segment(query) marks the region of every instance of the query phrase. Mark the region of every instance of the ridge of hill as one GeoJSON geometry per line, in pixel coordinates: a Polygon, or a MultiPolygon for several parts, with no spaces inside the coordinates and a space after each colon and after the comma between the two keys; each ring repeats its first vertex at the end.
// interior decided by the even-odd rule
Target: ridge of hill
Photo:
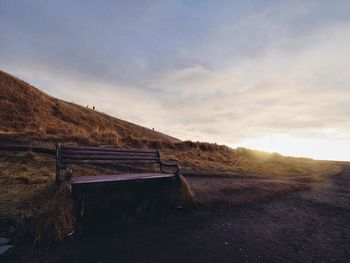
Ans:
{"type": "Polygon", "coordinates": [[[226,146],[209,143],[186,141],[181,141],[175,138],[152,130],[73,103],[68,102],[52,97],[23,81],[0,70],[0,141],[5,143],[7,139],[14,137],[19,140],[32,144],[42,144],[51,145],[55,142],[65,142],[83,145],[106,145],[120,147],[149,148],[160,148],[163,159],[179,161],[183,172],[188,173],[223,174],[223,173],[244,175],[248,174],[252,175],[287,176],[297,177],[314,175],[319,176],[334,174],[340,171],[339,164],[331,162],[325,162],[302,158],[285,157],[279,154],[273,154],[241,148],[233,149],[226,146]]]}
{"type": "Polygon", "coordinates": [[[61,100],[50,96],[25,82],[4,72],[0,71],[0,133],[15,133],[30,137],[40,141],[62,141],[86,144],[127,145],[136,141],[152,141],[170,143],[180,142],[180,140],[153,130],[137,125],[79,105],[61,100]]]}

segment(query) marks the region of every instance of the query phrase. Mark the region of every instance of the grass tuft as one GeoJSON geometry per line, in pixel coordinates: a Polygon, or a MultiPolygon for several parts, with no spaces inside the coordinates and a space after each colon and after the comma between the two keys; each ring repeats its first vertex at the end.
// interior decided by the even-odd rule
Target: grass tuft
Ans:
{"type": "Polygon", "coordinates": [[[63,240],[66,236],[74,230],[76,220],[75,219],[75,206],[74,202],[64,183],[59,187],[52,183],[45,186],[39,195],[37,200],[32,200],[32,202],[43,202],[43,204],[39,210],[34,215],[30,220],[32,227],[34,239],[34,244],[40,245],[43,244],[50,244],[51,242],[63,240]]]}

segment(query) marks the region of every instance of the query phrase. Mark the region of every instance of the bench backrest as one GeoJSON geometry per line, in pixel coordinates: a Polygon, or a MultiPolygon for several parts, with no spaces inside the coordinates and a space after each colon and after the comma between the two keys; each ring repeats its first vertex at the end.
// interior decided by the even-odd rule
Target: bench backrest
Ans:
{"type": "Polygon", "coordinates": [[[57,144],[57,162],[61,169],[68,165],[75,164],[103,164],[112,165],[135,164],[160,164],[160,157],[158,149],[130,149],[114,148],[92,147],[84,147],[65,145],[57,144]]]}

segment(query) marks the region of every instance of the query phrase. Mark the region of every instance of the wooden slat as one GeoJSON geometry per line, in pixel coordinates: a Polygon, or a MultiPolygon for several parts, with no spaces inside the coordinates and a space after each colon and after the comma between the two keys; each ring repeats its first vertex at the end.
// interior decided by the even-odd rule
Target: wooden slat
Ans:
{"type": "Polygon", "coordinates": [[[86,156],[78,155],[62,155],[61,158],[61,160],[65,159],[72,160],[94,160],[92,159],[99,160],[158,160],[157,156],[125,156],[103,155],[84,155],[86,156]]]}
{"type": "Polygon", "coordinates": [[[81,157],[88,156],[127,156],[134,157],[132,156],[143,157],[158,157],[158,154],[156,153],[134,153],[116,152],[102,152],[91,151],[87,152],[61,152],[61,156],[83,156],[81,157]]]}
{"type": "Polygon", "coordinates": [[[110,160],[123,161],[127,160],[134,161],[141,161],[146,160],[144,161],[150,160],[155,161],[159,161],[159,159],[155,157],[128,157],[108,156],[92,156],[76,157],[72,156],[74,157],[61,157],[61,161],[68,161],[87,160],[98,160],[96,161],[103,160],[110,160]]]}
{"type": "Polygon", "coordinates": [[[153,152],[157,152],[157,150],[155,149],[137,149],[129,148],[131,149],[125,148],[118,148],[100,147],[91,147],[75,146],[61,145],[61,150],[68,150],[77,151],[82,150],[101,151],[107,151],[126,152],[142,152],[146,153],[153,152]]]}
{"type": "Polygon", "coordinates": [[[138,150],[122,149],[106,148],[102,148],[100,149],[61,149],[62,152],[69,152],[73,153],[78,152],[109,152],[124,153],[128,153],[153,154],[158,152],[155,150],[138,150]]]}
{"type": "Polygon", "coordinates": [[[86,160],[66,159],[62,159],[61,162],[61,164],[117,164],[152,164],[159,163],[159,161],[158,159],[148,160],[106,160],[86,160]]]}
{"type": "Polygon", "coordinates": [[[133,174],[124,174],[105,176],[88,176],[72,177],[72,182],[71,180],[72,185],[90,184],[99,183],[103,183],[121,181],[143,180],[145,180],[167,178],[175,177],[175,174],[149,173],[137,173],[133,174]]]}

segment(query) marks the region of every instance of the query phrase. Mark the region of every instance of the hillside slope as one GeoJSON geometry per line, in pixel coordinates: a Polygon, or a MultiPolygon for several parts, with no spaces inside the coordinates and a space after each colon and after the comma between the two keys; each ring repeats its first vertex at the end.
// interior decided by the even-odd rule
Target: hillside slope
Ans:
{"type": "Polygon", "coordinates": [[[221,145],[187,141],[183,142],[170,136],[133,124],[81,106],[51,97],[34,87],[0,70],[0,138],[3,143],[7,137],[15,137],[32,144],[46,144],[52,146],[55,141],[66,142],[84,145],[111,145],[119,147],[152,148],[160,148],[163,159],[179,161],[182,167],[182,171],[186,173],[211,173],[248,174],[256,176],[288,176],[292,177],[317,176],[334,174],[340,171],[339,165],[334,163],[317,161],[303,158],[284,157],[278,154],[270,154],[241,148],[233,149],[221,145]]]}
{"type": "Polygon", "coordinates": [[[40,141],[68,141],[89,144],[100,144],[127,145],[131,143],[146,141],[159,141],[169,143],[179,142],[179,140],[152,130],[124,121],[76,104],[63,101],[52,97],[32,86],[0,70],[0,133],[19,133],[23,136],[27,136],[40,141]]]}

